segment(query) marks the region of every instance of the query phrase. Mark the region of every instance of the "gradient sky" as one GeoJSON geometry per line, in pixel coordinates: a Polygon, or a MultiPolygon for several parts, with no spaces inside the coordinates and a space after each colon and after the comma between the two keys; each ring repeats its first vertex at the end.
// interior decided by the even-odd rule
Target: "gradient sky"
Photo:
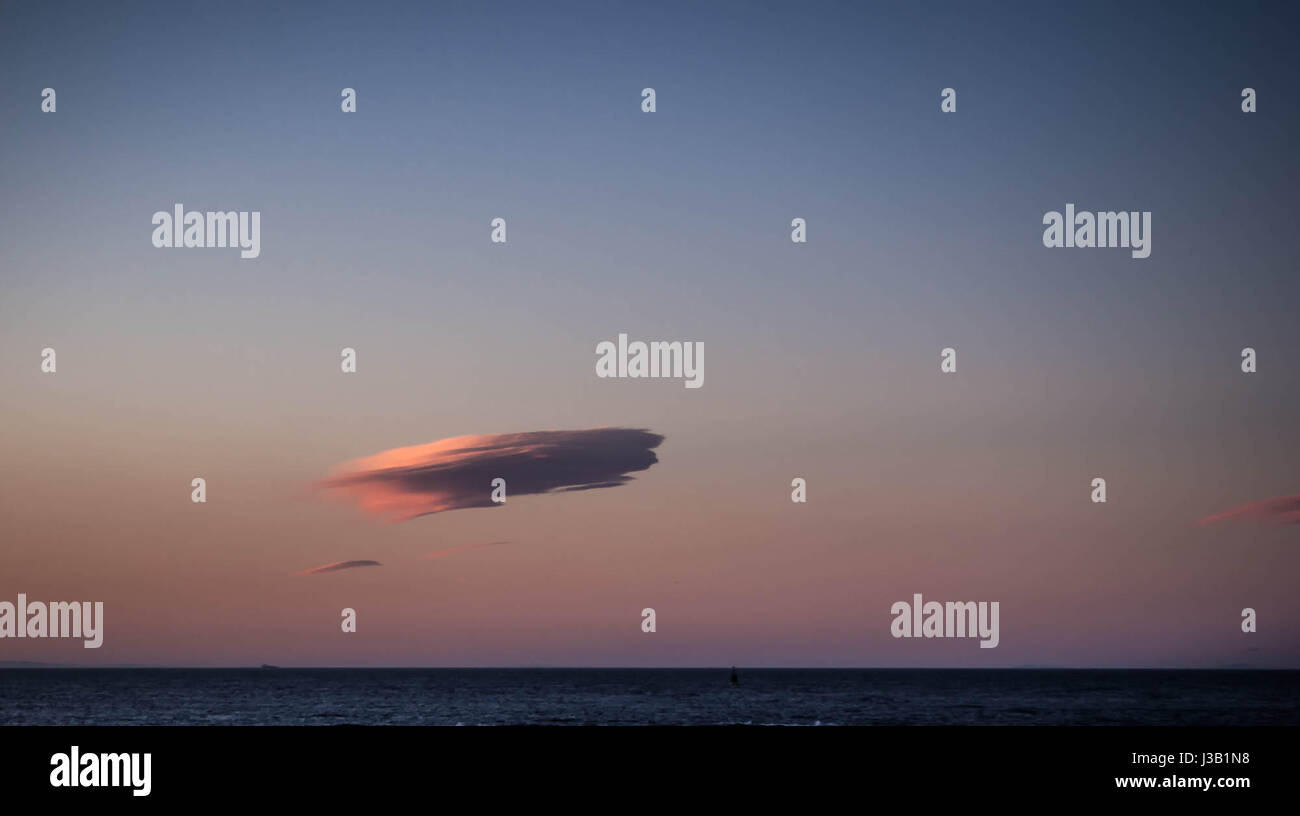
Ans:
{"type": "Polygon", "coordinates": [[[105,646],[92,652],[76,641],[0,640],[0,660],[162,665],[1075,666],[1300,666],[1300,528],[1248,517],[1197,526],[1196,521],[1246,503],[1300,493],[1300,283],[1295,225],[1297,113],[1293,5],[1165,3],[1013,4],[545,3],[80,4],[4,2],[0,19],[0,599],[104,601],[105,646]],[[384,524],[311,488],[341,463],[455,436],[614,426],[662,433],[657,463],[621,487],[544,495],[384,524]],[[190,209],[262,211],[261,258],[241,261],[236,250],[155,250],[150,216],[180,201],[190,209]],[[1041,216],[1070,201],[1087,210],[1152,210],[1152,255],[1043,248],[1041,216]],[[596,378],[594,346],[623,331],[634,339],[704,341],[706,384],[596,378]],[[929,600],[1001,602],[1001,644],[891,638],[889,606],[919,591],[929,600]],[[1258,349],[1259,373],[1239,373],[1241,347],[1258,349]],[[942,347],[958,349],[958,374],[939,374],[942,347]],[[488,242],[493,217],[508,219],[508,244],[488,242]],[[809,243],[790,243],[791,218],[808,219],[809,243]],[[342,347],[358,350],[358,374],[339,373],[342,347]],[[957,114],[939,113],[940,89],[958,90],[957,114]],[[358,90],[358,113],[340,113],[340,88],[358,90]],[[1108,479],[1108,503],[1089,501],[1093,476],[1108,479]],[[794,476],[808,479],[808,504],[789,501],[794,476]],[[57,349],[58,374],[39,372],[43,347],[57,349]],[[358,632],[339,632],[341,608],[357,609],[358,632]],[[57,89],[58,113],[39,112],[43,87],[57,89]],[[1258,610],[1259,632],[1240,632],[1241,609],[1258,610]],[[207,479],[208,503],[190,503],[193,477],[207,479]],[[640,112],[641,88],[657,89],[657,113],[640,112]],[[1239,111],[1245,86],[1258,90],[1258,113],[1239,111]],[[640,631],[641,608],[657,609],[658,632],[640,631]],[[346,560],[380,566],[299,574],[346,560]]]}

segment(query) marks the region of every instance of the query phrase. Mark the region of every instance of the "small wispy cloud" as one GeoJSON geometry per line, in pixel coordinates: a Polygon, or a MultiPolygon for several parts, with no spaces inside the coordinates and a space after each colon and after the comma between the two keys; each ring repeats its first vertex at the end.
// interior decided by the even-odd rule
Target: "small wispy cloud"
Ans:
{"type": "Polygon", "coordinates": [[[451,554],[481,547],[498,545],[508,543],[503,541],[496,542],[483,542],[446,549],[431,553],[421,557],[421,560],[430,560],[440,558],[451,554]]]}
{"type": "Polygon", "coordinates": [[[1196,525],[1204,525],[1236,518],[1247,518],[1260,520],[1279,525],[1300,524],[1300,495],[1291,495],[1247,503],[1220,513],[1206,517],[1198,521],[1196,525]]]}
{"type": "Polygon", "coordinates": [[[380,562],[373,560],[351,560],[330,563],[303,571],[297,574],[301,576],[333,572],[359,567],[374,566],[383,566],[380,562]]]}
{"type": "Polygon", "coordinates": [[[421,445],[390,450],[340,466],[333,475],[314,484],[357,504],[366,512],[395,522],[456,509],[500,506],[491,500],[492,479],[505,478],[509,496],[585,490],[622,486],[632,480],[628,473],[647,469],[659,461],[653,450],[665,437],[643,429],[600,428],[579,430],[540,431],[506,434],[461,436],[421,445]]]}

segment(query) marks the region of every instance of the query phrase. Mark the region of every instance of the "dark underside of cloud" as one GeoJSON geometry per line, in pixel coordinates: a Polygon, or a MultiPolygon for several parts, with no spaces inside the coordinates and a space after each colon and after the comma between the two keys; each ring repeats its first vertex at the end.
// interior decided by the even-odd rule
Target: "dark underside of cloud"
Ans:
{"type": "Polygon", "coordinates": [[[330,563],[303,571],[298,575],[308,575],[326,573],[349,569],[357,567],[374,566],[381,566],[380,562],[372,560],[351,560],[330,563]]]}
{"type": "Polygon", "coordinates": [[[507,499],[522,495],[575,491],[622,486],[633,479],[627,474],[647,469],[658,461],[654,450],[665,437],[643,429],[603,428],[565,431],[539,431],[510,434],[461,436],[418,446],[390,450],[346,464],[315,485],[358,504],[365,512],[393,521],[464,508],[497,506],[492,500],[493,480],[499,478],[506,480],[507,499]]]}
{"type": "Polygon", "coordinates": [[[1253,502],[1201,519],[1197,524],[1203,525],[1231,519],[1254,519],[1280,525],[1300,524],[1300,495],[1292,495],[1253,502]]]}

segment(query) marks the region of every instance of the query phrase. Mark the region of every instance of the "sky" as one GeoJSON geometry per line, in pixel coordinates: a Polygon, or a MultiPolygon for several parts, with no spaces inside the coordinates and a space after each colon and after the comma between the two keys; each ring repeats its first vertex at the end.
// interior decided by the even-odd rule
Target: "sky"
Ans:
{"type": "Polygon", "coordinates": [[[225,3],[197,6],[4,2],[0,24],[0,599],[103,601],[104,646],[90,651],[74,640],[0,640],[0,659],[100,665],[321,666],[1300,667],[1300,530],[1285,513],[1230,510],[1300,493],[1300,328],[1293,200],[1298,181],[1295,10],[1282,4],[1032,3],[225,3]],[[260,211],[261,257],[242,260],[235,249],[155,249],[151,217],[180,203],[188,209],[260,211]],[[1042,217],[1066,207],[1152,212],[1152,252],[1044,248],[1042,217]],[[705,344],[705,383],[596,377],[596,345],[619,337],[705,344]],[[918,594],[936,601],[999,601],[1001,641],[892,638],[890,606],[918,594]],[[528,470],[531,486],[498,505],[463,495],[482,462],[448,462],[459,436],[528,470]],[[371,469],[396,460],[411,468],[395,481],[371,469]],[[957,112],[940,113],[940,90],[956,89],[957,112]],[[490,242],[490,221],[507,220],[507,243],[490,242]],[[357,90],[357,112],[340,111],[341,88],[357,90]],[[789,240],[794,217],[807,219],[807,243],[789,240]],[[1243,87],[1257,90],[1257,113],[1241,112],[1243,87]],[[793,478],[807,479],[807,503],[791,502],[793,478]],[[357,372],[340,371],[342,348],[356,349],[357,372]],[[957,349],[957,372],[939,371],[945,347],[957,349]],[[1240,371],[1245,346],[1257,349],[1258,371],[1240,371]],[[340,631],[341,609],[356,610],[357,632],[340,631]],[[1257,610],[1258,632],[1240,631],[1245,607],[1257,610]],[[206,479],[207,502],[191,502],[193,478],[206,479]],[[57,90],[56,112],[40,111],[43,88],[57,90]],[[1107,502],[1091,501],[1093,478],[1107,480],[1107,502]],[[656,112],[641,111],[642,88],[656,89],[656,112]],[[57,350],[57,372],[40,370],[45,347],[57,350]],[[599,428],[644,432],[613,444],[599,428]],[[656,632],[640,628],[645,607],[656,609],[656,632]]]}

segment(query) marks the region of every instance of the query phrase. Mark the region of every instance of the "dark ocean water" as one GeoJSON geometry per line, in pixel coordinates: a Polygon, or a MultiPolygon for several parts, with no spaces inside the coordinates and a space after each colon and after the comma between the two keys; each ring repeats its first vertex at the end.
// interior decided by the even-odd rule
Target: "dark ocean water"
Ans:
{"type": "Polygon", "coordinates": [[[73,725],[163,724],[320,725],[359,724],[432,725],[602,724],[903,725],[1077,724],[1082,725],[1300,725],[1300,671],[966,670],[740,670],[740,686],[729,686],[729,670],[601,669],[0,669],[0,724],[73,725]]]}

